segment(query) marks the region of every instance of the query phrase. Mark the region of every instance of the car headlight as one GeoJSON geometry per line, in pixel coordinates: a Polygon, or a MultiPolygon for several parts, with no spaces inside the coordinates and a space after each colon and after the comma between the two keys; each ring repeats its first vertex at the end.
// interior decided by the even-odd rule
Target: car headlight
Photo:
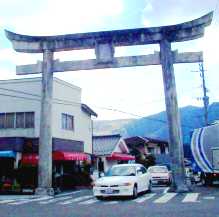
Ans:
{"type": "Polygon", "coordinates": [[[93,187],[101,187],[101,184],[95,183],[93,183],[93,187]]]}
{"type": "Polygon", "coordinates": [[[120,186],[132,186],[132,183],[131,182],[128,182],[124,183],[118,185],[120,186]]]}

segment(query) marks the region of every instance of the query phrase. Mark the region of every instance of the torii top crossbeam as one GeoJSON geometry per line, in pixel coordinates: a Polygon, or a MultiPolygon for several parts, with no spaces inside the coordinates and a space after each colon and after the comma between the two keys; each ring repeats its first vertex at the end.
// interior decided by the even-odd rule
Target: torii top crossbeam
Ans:
{"type": "Polygon", "coordinates": [[[164,39],[166,39],[170,42],[178,42],[196,39],[203,36],[204,32],[204,27],[210,25],[213,16],[213,12],[211,12],[197,19],[187,22],[175,25],[157,27],[145,28],[131,29],[110,31],[94,32],[88,33],[70,34],[54,36],[30,36],[17,34],[6,30],[6,35],[9,40],[13,43],[13,47],[16,51],[20,52],[33,53],[40,53],[46,50],[51,50],[54,52],[69,50],[90,49],[95,48],[96,44],[107,44],[111,43],[115,46],[127,46],[136,45],[153,44],[158,43],[164,39]]]}

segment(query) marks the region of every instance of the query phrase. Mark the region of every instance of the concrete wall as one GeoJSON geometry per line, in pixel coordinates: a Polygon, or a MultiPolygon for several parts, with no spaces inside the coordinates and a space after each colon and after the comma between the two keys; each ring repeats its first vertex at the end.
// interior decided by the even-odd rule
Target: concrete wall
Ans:
{"type": "MultiPolygon", "coordinates": [[[[80,88],[58,79],[54,78],[53,90],[53,99],[52,122],[52,136],[57,138],[75,140],[84,142],[84,151],[88,153],[92,153],[92,131],[91,116],[81,110],[81,90],[80,88]],[[66,130],[62,129],[62,113],[65,113],[74,116],[74,130],[66,130]]],[[[10,137],[14,136],[23,137],[39,137],[40,121],[40,114],[41,106],[40,102],[41,84],[41,78],[35,78],[31,79],[21,79],[5,81],[0,81],[0,88],[5,88],[0,90],[0,94],[5,94],[6,96],[0,95],[1,104],[0,108],[0,112],[20,112],[31,111],[35,112],[35,129],[0,129],[0,137],[10,137]],[[18,92],[21,91],[29,94],[30,95],[18,92]],[[5,89],[13,89],[13,92],[5,89]],[[12,97],[7,95],[12,95],[17,97],[12,97]]]]}
{"type": "Polygon", "coordinates": [[[35,129],[0,129],[0,137],[10,137],[14,136],[27,137],[37,137],[39,134],[40,114],[40,95],[41,91],[40,79],[22,79],[22,83],[20,79],[15,79],[17,80],[0,81],[0,103],[1,101],[0,111],[1,113],[6,112],[31,112],[29,111],[35,112],[35,129]],[[21,93],[21,91],[24,92],[24,93],[21,93]],[[23,94],[25,93],[29,93],[27,94],[23,94]]]}

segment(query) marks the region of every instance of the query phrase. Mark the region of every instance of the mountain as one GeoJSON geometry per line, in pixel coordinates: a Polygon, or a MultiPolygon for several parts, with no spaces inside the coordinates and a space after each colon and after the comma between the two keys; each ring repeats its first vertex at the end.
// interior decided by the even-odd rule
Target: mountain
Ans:
{"type": "MultiPolygon", "coordinates": [[[[168,130],[167,126],[166,111],[139,119],[137,119],[127,124],[123,128],[120,132],[122,133],[124,137],[138,136],[142,136],[154,138],[168,141],[168,130]]],[[[193,130],[204,126],[204,112],[203,108],[199,107],[192,106],[188,106],[179,109],[180,113],[181,122],[183,138],[183,144],[189,144],[193,130]]],[[[212,123],[219,119],[219,103],[215,102],[210,105],[208,110],[209,118],[209,123],[212,123]]]]}
{"type": "Polygon", "coordinates": [[[94,121],[93,124],[93,134],[96,135],[105,135],[116,134],[121,133],[119,134],[124,134],[123,130],[125,125],[129,124],[135,120],[136,119],[121,119],[117,120],[102,120],[94,121]]]}

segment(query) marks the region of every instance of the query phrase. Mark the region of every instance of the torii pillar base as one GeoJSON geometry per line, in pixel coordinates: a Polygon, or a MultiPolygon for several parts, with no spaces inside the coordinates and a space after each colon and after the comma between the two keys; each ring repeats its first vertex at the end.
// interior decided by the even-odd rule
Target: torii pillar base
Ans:
{"type": "Polygon", "coordinates": [[[54,196],[55,193],[53,188],[46,188],[38,187],[37,189],[36,187],[35,194],[35,195],[44,196],[54,196]]]}

